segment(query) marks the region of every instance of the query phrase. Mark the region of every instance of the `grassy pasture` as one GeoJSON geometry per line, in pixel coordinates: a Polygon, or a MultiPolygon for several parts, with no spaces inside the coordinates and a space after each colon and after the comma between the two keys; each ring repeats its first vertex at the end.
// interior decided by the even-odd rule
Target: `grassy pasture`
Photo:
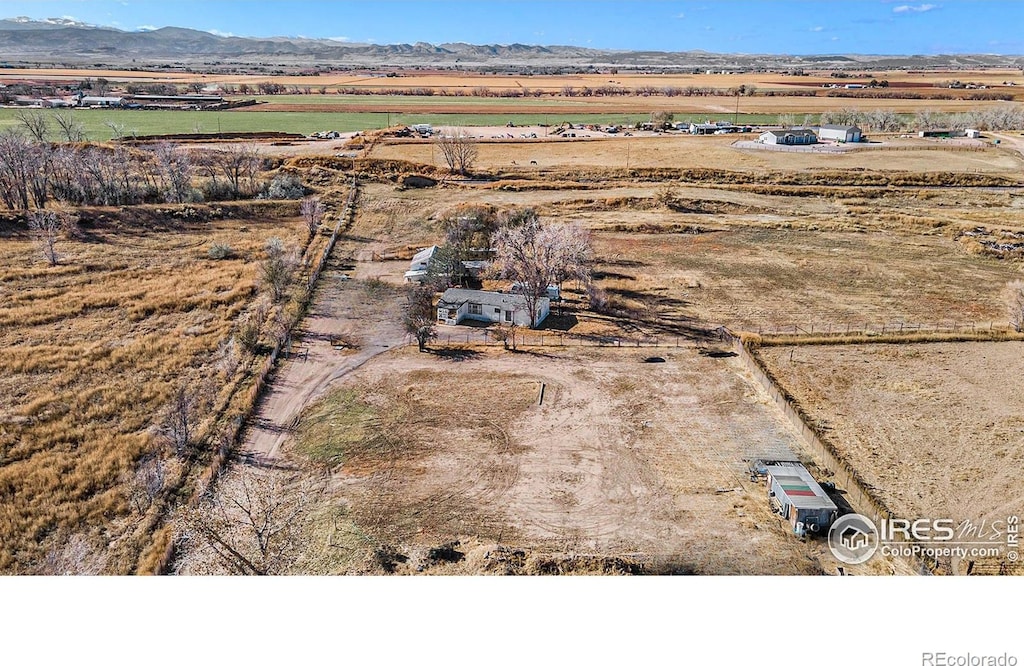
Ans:
{"type": "Polygon", "coordinates": [[[214,392],[222,391],[230,374],[230,358],[217,349],[231,336],[237,316],[246,309],[255,294],[257,264],[265,240],[275,235],[295,244],[303,237],[297,219],[266,218],[141,224],[99,223],[85,228],[81,239],[59,241],[57,249],[64,257],[60,265],[49,268],[25,233],[6,227],[0,237],[0,447],[0,572],[29,571],[47,550],[61,547],[70,533],[84,534],[100,549],[96,569],[109,572],[130,572],[143,544],[133,544],[130,534],[141,518],[128,499],[139,457],[154,453],[167,459],[170,478],[178,465],[154,436],[154,427],[175,388],[212,383],[214,392]],[[213,261],[206,252],[214,241],[232,246],[236,258],[213,261]]]}

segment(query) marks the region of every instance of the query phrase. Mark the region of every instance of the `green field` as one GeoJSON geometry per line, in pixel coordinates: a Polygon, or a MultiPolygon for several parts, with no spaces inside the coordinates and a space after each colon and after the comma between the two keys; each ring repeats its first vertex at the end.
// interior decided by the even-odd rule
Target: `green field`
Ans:
{"type": "MultiPolygon", "coordinates": [[[[161,134],[278,131],[307,135],[317,131],[332,130],[343,132],[382,128],[390,122],[392,126],[425,123],[441,126],[453,125],[470,126],[502,126],[511,120],[516,126],[546,124],[554,125],[567,121],[576,124],[628,124],[648,120],[648,114],[594,114],[580,113],[539,114],[535,113],[455,114],[364,112],[341,112],[161,111],[99,109],[80,109],[71,111],[82,125],[89,140],[102,141],[113,137],[114,133],[107,123],[123,126],[125,135],[148,135],[161,134]]],[[[19,126],[17,115],[25,110],[5,108],[0,110],[0,131],[19,126]]],[[[733,114],[681,114],[676,116],[676,121],[733,120],[733,114]]],[[[777,122],[777,115],[739,114],[739,123],[759,125],[777,122]]],[[[33,109],[32,112],[56,113],[47,109],[33,109]]]]}

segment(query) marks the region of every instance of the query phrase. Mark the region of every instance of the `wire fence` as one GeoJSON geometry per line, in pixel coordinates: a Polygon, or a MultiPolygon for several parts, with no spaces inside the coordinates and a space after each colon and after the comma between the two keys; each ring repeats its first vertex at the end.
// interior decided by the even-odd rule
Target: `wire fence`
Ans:
{"type": "Polygon", "coordinates": [[[693,344],[694,338],[681,335],[660,335],[656,336],[642,335],[620,336],[580,335],[562,333],[557,331],[511,331],[505,329],[466,328],[460,327],[438,326],[433,345],[447,347],[472,346],[501,346],[511,349],[522,347],[679,347],[693,344]]]}
{"type": "Polygon", "coordinates": [[[987,321],[983,322],[949,320],[930,323],[895,321],[896,322],[838,322],[791,324],[781,324],[750,326],[733,326],[734,330],[746,330],[757,333],[763,337],[782,336],[869,336],[929,333],[945,333],[956,334],[996,332],[1011,333],[1017,329],[1008,322],[987,321]]]}

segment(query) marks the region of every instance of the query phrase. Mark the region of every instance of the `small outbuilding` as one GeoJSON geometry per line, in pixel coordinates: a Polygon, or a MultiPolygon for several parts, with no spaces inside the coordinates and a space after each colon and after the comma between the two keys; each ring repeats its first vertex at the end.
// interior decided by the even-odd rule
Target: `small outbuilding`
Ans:
{"type": "Polygon", "coordinates": [[[428,248],[423,249],[416,253],[411,261],[409,270],[404,273],[404,278],[406,282],[416,282],[421,283],[425,281],[427,277],[429,268],[434,256],[438,250],[438,246],[435,245],[428,248]]]}
{"type": "Polygon", "coordinates": [[[785,129],[783,130],[772,130],[762,133],[759,137],[758,142],[773,145],[808,145],[817,143],[817,136],[811,129],[785,129]]]}
{"type": "Polygon", "coordinates": [[[834,140],[839,142],[850,143],[860,142],[862,138],[862,132],[860,128],[856,126],[842,125],[826,124],[820,126],[818,134],[820,140],[834,140]]]}
{"type": "Polygon", "coordinates": [[[769,500],[774,510],[789,522],[796,534],[802,536],[808,532],[815,533],[826,532],[837,516],[838,508],[832,501],[806,468],[800,462],[775,462],[766,466],[769,500]]]}
{"type": "MultiPolygon", "coordinates": [[[[523,327],[531,327],[531,319],[526,297],[519,294],[454,288],[450,288],[445,291],[437,305],[437,320],[439,324],[457,325],[465,319],[494,323],[512,324],[523,327]]],[[[536,324],[543,322],[550,312],[550,298],[539,297],[536,304],[536,324]]]]}
{"type": "Polygon", "coordinates": [[[79,101],[79,107],[100,107],[105,108],[120,107],[124,105],[125,101],[124,97],[98,96],[82,96],[79,101]]]}

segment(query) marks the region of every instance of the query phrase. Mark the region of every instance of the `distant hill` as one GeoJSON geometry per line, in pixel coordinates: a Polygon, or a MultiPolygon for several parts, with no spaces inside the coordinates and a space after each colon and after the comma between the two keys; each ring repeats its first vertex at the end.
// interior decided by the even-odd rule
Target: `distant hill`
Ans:
{"type": "Polygon", "coordinates": [[[325,39],[285,38],[248,38],[216,35],[192,29],[168,27],[147,31],[129,31],[90,25],[62,18],[36,20],[22,17],[0,20],[0,58],[12,62],[82,64],[123,64],[139,58],[152,62],[197,62],[226,59],[244,62],[354,66],[437,66],[441,67],[538,66],[570,67],[609,66],[660,68],[741,69],[776,68],[856,68],[945,67],[960,68],[1024,66],[1024,56],[981,55],[891,56],[837,55],[794,56],[786,55],[722,54],[703,51],[670,52],[602,50],[570,46],[504,45],[478,45],[463,43],[428,44],[357,44],[325,39]]]}

